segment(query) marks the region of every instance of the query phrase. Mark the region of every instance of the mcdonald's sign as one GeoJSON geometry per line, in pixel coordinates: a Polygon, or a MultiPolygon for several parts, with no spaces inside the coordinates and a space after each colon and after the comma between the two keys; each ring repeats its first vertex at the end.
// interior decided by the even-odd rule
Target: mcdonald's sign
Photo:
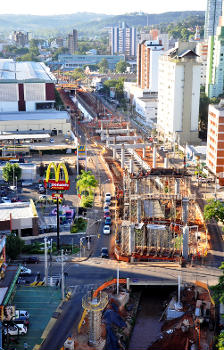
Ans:
{"type": "Polygon", "coordinates": [[[56,163],[51,162],[48,166],[46,174],[46,177],[44,181],[45,188],[48,188],[52,190],[68,190],[70,187],[70,183],[67,169],[64,163],[59,163],[57,167],[55,164],[56,163]],[[65,180],[60,180],[60,169],[63,169],[64,173],[65,180]],[[54,170],[55,177],[54,179],[50,179],[51,168],[55,169],[54,170]]]}

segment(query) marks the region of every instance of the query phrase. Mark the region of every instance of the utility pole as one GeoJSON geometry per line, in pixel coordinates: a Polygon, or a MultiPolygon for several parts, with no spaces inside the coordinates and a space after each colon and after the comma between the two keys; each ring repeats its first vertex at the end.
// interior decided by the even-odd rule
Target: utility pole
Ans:
{"type": "Polygon", "coordinates": [[[44,241],[45,257],[45,286],[48,286],[48,261],[47,257],[48,249],[47,243],[47,239],[45,236],[44,241]]]}
{"type": "Polygon", "coordinates": [[[77,178],[79,174],[79,147],[78,149],[79,145],[77,143],[77,178]]]}
{"type": "Polygon", "coordinates": [[[62,248],[61,253],[61,297],[63,301],[64,299],[64,258],[63,254],[64,252],[62,248]]]}

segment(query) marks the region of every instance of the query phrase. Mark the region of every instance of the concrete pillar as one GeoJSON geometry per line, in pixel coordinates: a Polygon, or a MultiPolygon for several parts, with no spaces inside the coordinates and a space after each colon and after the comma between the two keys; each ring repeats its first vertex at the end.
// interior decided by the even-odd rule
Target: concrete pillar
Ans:
{"type": "Polygon", "coordinates": [[[117,149],[113,148],[113,159],[116,159],[116,150],[117,149]]]}
{"type": "Polygon", "coordinates": [[[188,226],[184,226],[183,231],[183,242],[182,251],[182,255],[184,259],[188,259],[189,243],[189,228],[188,226]]]}
{"type": "Polygon", "coordinates": [[[164,168],[167,169],[168,167],[168,157],[167,154],[164,160],[164,168]]]}
{"type": "Polygon", "coordinates": [[[175,183],[175,195],[181,194],[180,193],[180,179],[178,178],[176,178],[175,183]]]}
{"type": "Polygon", "coordinates": [[[136,180],[136,194],[140,193],[139,192],[139,182],[140,181],[136,180]]]}
{"type": "Polygon", "coordinates": [[[147,157],[146,156],[146,147],[144,147],[143,150],[143,158],[147,157]]]}
{"type": "Polygon", "coordinates": [[[129,254],[132,254],[135,250],[135,236],[134,225],[130,225],[129,228],[129,254]]]}
{"type": "Polygon", "coordinates": [[[141,199],[138,199],[137,202],[137,222],[140,223],[141,221],[141,199]]]}
{"type": "Polygon", "coordinates": [[[153,168],[156,168],[156,146],[153,146],[153,168]]]}
{"type": "Polygon", "coordinates": [[[184,223],[187,223],[188,219],[188,211],[189,199],[187,198],[183,198],[182,201],[182,219],[184,223]]]}
{"type": "Polygon", "coordinates": [[[121,151],[121,167],[123,170],[124,166],[125,157],[124,150],[125,152],[124,144],[122,144],[121,151]]]}
{"type": "Polygon", "coordinates": [[[129,172],[130,174],[133,173],[133,166],[134,164],[133,159],[131,156],[129,168],[129,172]]]}

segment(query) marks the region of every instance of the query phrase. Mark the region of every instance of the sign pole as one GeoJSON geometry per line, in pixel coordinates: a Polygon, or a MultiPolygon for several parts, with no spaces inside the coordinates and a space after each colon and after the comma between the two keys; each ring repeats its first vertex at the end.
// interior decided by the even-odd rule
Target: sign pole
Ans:
{"type": "Polygon", "coordinates": [[[59,253],[60,247],[60,228],[59,213],[59,199],[57,195],[57,250],[59,253]]]}
{"type": "Polygon", "coordinates": [[[79,174],[79,147],[77,144],[77,178],[79,174]]]}

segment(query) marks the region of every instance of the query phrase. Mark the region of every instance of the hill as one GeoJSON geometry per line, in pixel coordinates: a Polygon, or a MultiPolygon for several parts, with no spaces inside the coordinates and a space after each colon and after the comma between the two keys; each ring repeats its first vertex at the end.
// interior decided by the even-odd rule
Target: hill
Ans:
{"type": "Polygon", "coordinates": [[[169,12],[158,14],[133,13],[114,16],[110,15],[91,13],[87,12],[62,15],[43,16],[27,15],[13,15],[9,14],[5,15],[0,15],[0,32],[4,34],[8,34],[13,30],[22,30],[32,32],[38,36],[46,36],[58,34],[66,34],[74,28],[78,29],[80,33],[84,35],[86,34],[97,35],[107,27],[117,25],[124,21],[129,25],[138,27],[142,27],[148,25],[158,25],[164,23],[180,22],[189,17],[198,17],[199,21],[204,21],[204,11],[184,11],[182,12],[169,12]]]}

